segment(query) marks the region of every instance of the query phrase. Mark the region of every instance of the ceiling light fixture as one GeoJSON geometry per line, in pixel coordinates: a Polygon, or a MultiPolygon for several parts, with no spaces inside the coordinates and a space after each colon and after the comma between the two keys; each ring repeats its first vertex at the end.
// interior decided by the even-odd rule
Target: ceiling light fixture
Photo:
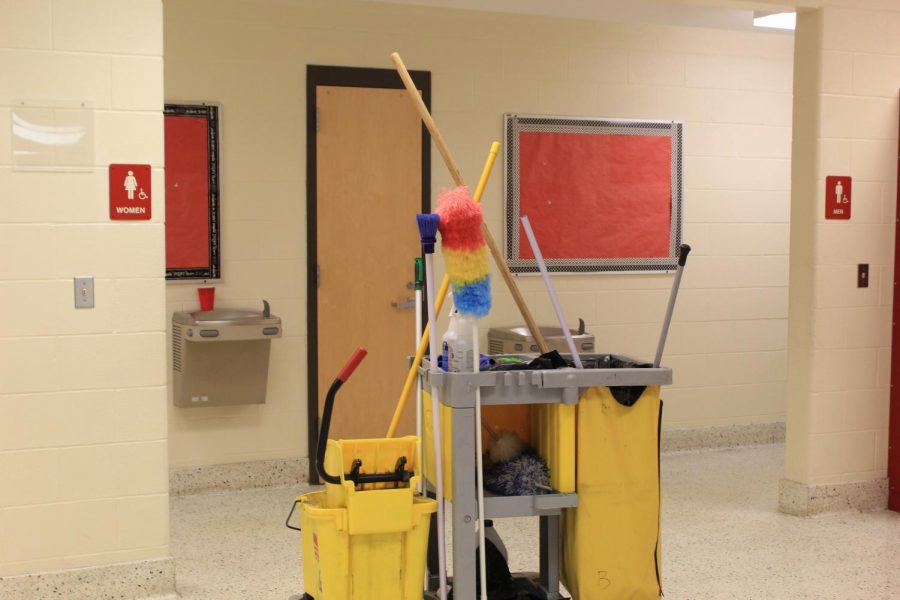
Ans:
{"type": "Polygon", "coordinates": [[[752,24],[756,27],[772,28],[791,30],[795,30],[796,26],[796,13],[792,12],[784,12],[764,15],[755,17],[752,24]]]}

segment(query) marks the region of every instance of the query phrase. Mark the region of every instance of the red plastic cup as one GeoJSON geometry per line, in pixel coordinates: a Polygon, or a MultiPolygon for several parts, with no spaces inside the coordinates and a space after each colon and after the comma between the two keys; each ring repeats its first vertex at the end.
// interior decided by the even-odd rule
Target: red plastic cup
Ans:
{"type": "Polygon", "coordinates": [[[214,309],[215,293],[215,287],[198,287],[198,293],[201,311],[210,311],[214,309]]]}

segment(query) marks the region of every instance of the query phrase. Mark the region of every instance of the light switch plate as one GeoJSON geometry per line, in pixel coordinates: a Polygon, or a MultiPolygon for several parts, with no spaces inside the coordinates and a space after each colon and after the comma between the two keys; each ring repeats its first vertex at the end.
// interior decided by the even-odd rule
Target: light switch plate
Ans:
{"type": "Polygon", "coordinates": [[[74,277],[74,286],[75,308],[94,308],[94,279],[90,276],[85,277],[74,277]]]}

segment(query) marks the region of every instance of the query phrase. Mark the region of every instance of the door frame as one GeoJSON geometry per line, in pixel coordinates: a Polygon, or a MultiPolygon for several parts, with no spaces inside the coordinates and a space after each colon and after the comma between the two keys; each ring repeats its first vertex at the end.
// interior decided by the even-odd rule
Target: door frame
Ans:
{"type": "MultiPolygon", "coordinates": [[[[317,211],[317,155],[316,136],[317,130],[316,87],[321,86],[354,87],[392,89],[403,89],[404,85],[397,72],[392,69],[307,65],[306,80],[307,100],[306,128],[307,176],[307,400],[307,416],[309,471],[309,483],[320,484],[315,466],[319,424],[318,405],[318,334],[317,211]]],[[[431,150],[430,137],[426,127],[421,124],[421,163],[422,188],[421,211],[427,214],[431,209],[431,150]]],[[[431,71],[410,71],[411,78],[421,92],[425,106],[431,111],[431,71]]]]}
{"type": "MultiPolygon", "coordinates": [[[[897,192],[897,219],[895,219],[895,242],[893,288],[891,365],[890,408],[888,430],[888,463],[887,472],[889,489],[888,498],[888,509],[900,512],[900,387],[900,330],[897,325],[900,321],[900,290],[898,284],[900,280],[900,171],[898,171],[897,192]]],[[[898,154],[898,169],[900,169],[900,154],[898,154]]]]}

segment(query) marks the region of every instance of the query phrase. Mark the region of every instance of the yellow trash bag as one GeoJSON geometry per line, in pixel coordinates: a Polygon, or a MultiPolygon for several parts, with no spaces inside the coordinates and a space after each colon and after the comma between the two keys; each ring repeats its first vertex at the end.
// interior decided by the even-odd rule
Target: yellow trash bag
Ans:
{"type": "Polygon", "coordinates": [[[632,407],[620,405],[606,387],[589,388],[582,396],[577,406],[577,451],[576,456],[578,507],[564,510],[561,535],[563,543],[562,571],[564,584],[576,600],[658,600],[661,594],[659,526],[660,502],[659,471],[659,428],[661,413],[659,386],[649,386],[632,407]]]}

